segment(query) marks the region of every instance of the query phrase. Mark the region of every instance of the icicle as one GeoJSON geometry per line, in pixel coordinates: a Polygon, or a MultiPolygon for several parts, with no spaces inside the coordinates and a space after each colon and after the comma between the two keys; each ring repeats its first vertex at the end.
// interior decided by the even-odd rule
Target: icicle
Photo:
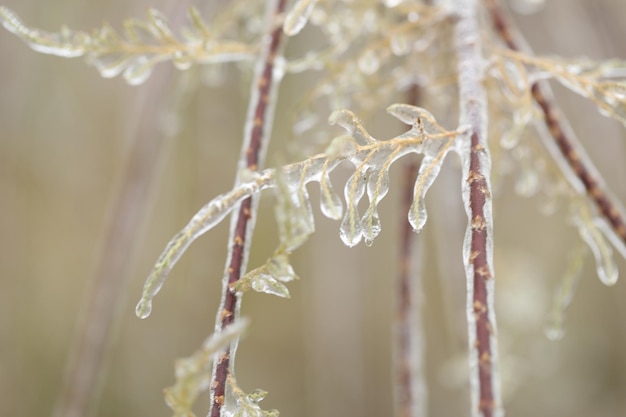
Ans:
{"type": "Polygon", "coordinates": [[[375,141],[367,132],[363,127],[361,123],[355,115],[350,110],[335,110],[329,118],[329,124],[334,125],[338,124],[349,132],[356,142],[361,146],[365,146],[373,144],[375,141]]]}
{"type": "Polygon", "coordinates": [[[605,221],[604,219],[597,217],[594,219],[585,207],[575,220],[580,236],[587,244],[594,255],[596,263],[596,269],[598,276],[602,283],[608,286],[614,285],[618,279],[618,270],[610,244],[609,244],[597,225],[605,221]]]}
{"type": "Polygon", "coordinates": [[[363,233],[361,221],[357,207],[359,202],[365,193],[368,175],[367,171],[358,169],[347,182],[344,188],[344,195],[347,207],[343,220],[340,227],[340,236],[345,245],[350,247],[354,246],[360,242],[363,233]]]}
{"type": "Polygon", "coordinates": [[[343,211],[343,206],[340,197],[334,192],[331,184],[328,170],[324,168],[320,181],[320,208],[323,214],[330,219],[337,220],[341,219],[343,211]]]}
{"type": "Polygon", "coordinates": [[[446,144],[439,152],[434,154],[430,153],[425,155],[422,161],[414,187],[414,200],[412,204],[408,215],[409,221],[415,232],[420,232],[425,224],[427,219],[427,213],[425,203],[425,197],[426,193],[438,175],[446,155],[454,139],[449,139],[446,144]]]}
{"type": "Polygon", "coordinates": [[[241,200],[268,187],[271,183],[273,176],[271,171],[267,171],[250,182],[242,184],[230,192],[219,196],[203,207],[191,220],[168,244],[156,263],[144,286],[142,296],[136,308],[136,315],[140,318],[145,319],[150,315],[152,308],[152,300],[162,287],[168,274],[192,242],[219,223],[241,200]]]}
{"type": "Polygon", "coordinates": [[[285,34],[289,36],[293,36],[299,33],[304,28],[315,7],[317,0],[299,0],[287,14],[283,28],[285,34]]]}
{"type": "Polygon", "coordinates": [[[145,55],[140,55],[132,58],[129,62],[124,72],[123,77],[130,85],[139,85],[143,83],[148,79],[152,72],[153,68],[156,63],[156,59],[148,59],[145,55]]]}
{"type": "Polygon", "coordinates": [[[548,323],[545,329],[545,333],[548,338],[553,341],[562,339],[565,333],[564,327],[565,315],[565,311],[573,299],[574,293],[580,279],[582,268],[584,264],[585,249],[581,243],[571,254],[568,268],[560,284],[555,292],[548,323]]]}

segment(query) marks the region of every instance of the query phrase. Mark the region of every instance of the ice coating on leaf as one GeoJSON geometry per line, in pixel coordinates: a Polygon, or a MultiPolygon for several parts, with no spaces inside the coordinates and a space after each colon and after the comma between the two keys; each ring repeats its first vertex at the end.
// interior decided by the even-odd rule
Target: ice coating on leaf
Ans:
{"type": "Polygon", "coordinates": [[[327,169],[323,171],[320,181],[320,208],[323,214],[330,219],[337,220],[341,219],[343,211],[343,205],[339,196],[334,191],[330,179],[328,170],[327,169]]]}
{"type": "Polygon", "coordinates": [[[421,163],[417,178],[414,187],[414,199],[411,205],[408,217],[409,221],[415,232],[420,232],[425,224],[427,219],[427,213],[425,203],[425,196],[428,190],[435,180],[439,173],[446,155],[454,140],[450,138],[440,149],[431,147],[425,148],[431,151],[425,155],[421,163]]]}
{"type": "Polygon", "coordinates": [[[608,286],[614,285],[618,279],[618,269],[613,254],[612,248],[598,227],[598,223],[605,221],[601,218],[592,219],[588,217],[587,213],[583,213],[580,217],[575,220],[578,226],[578,230],[581,237],[587,244],[595,257],[597,274],[602,283],[608,286]]]}
{"type": "Polygon", "coordinates": [[[362,237],[362,227],[358,210],[358,204],[365,192],[367,181],[367,171],[357,170],[348,180],[344,188],[344,195],[347,207],[345,214],[340,227],[340,236],[345,245],[351,247],[359,243],[362,237]]]}
{"type": "Polygon", "coordinates": [[[194,415],[191,409],[199,393],[208,389],[210,384],[211,370],[213,357],[220,352],[229,344],[240,337],[249,325],[249,319],[241,318],[222,331],[211,335],[202,343],[202,348],[189,357],[176,360],[175,367],[176,383],[164,390],[166,404],[174,411],[174,417],[193,417],[194,415]]]}
{"type": "Polygon", "coordinates": [[[355,115],[349,110],[342,109],[334,111],[329,118],[329,123],[332,125],[338,125],[347,130],[358,144],[360,146],[366,146],[372,144],[374,140],[363,127],[361,123],[355,115]]]}
{"type": "Polygon", "coordinates": [[[193,241],[216,225],[243,199],[271,185],[271,181],[273,177],[272,172],[268,171],[258,176],[252,181],[242,184],[228,193],[220,195],[204,206],[178,234],[172,238],[157,261],[144,286],[141,299],[136,308],[136,315],[143,319],[150,315],[152,308],[152,299],[161,289],[170,271],[193,241]]]}
{"type": "Polygon", "coordinates": [[[315,7],[317,0],[298,0],[286,16],[283,28],[285,34],[289,36],[293,36],[299,33],[305,26],[315,7]]]}

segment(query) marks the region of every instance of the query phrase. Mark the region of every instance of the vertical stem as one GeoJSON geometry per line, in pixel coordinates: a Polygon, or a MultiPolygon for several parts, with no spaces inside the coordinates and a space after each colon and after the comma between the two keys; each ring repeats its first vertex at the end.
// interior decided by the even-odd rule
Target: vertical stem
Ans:
{"type": "Polygon", "coordinates": [[[464,172],[463,195],[468,219],[464,247],[464,260],[466,268],[468,299],[467,311],[470,354],[470,382],[472,394],[472,415],[486,417],[499,416],[503,414],[499,391],[496,330],[493,300],[494,294],[493,251],[493,226],[490,181],[491,163],[487,140],[487,99],[482,81],[484,62],[482,55],[480,38],[481,34],[477,13],[479,4],[474,0],[458,0],[454,2],[458,18],[454,32],[454,38],[457,60],[460,114],[460,125],[469,125],[469,142],[466,137],[460,150],[464,172]]]}
{"type": "MultiPolygon", "coordinates": [[[[239,183],[242,170],[257,171],[261,166],[270,136],[276,91],[283,73],[276,70],[276,58],[281,45],[282,26],[276,26],[277,17],[283,13],[286,5],[286,0],[269,1],[268,9],[269,13],[268,20],[273,29],[266,38],[262,52],[258,59],[244,134],[244,138],[236,183],[239,183]]],[[[238,315],[241,300],[231,288],[232,284],[238,281],[244,273],[247,263],[249,248],[255,221],[258,196],[252,196],[243,201],[231,219],[231,232],[228,259],[224,276],[222,292],[222,300],[217,316],[215,330],[218,332],[233,323],[238,315]]],[[[211,386],[210,417],[220,417],[222,408],[226,399],[226,386],[230,375],[234,376],[234,359],[237,343],[233,342],[224,352],[215,358],[211,386]]]]}
{"type": "MultiPolygon", "coordinates": [[[[421,311],[421,281],[423,269],[423,247],[420,243],[420,235],[414,234],[407,217],[413,200],[413,190],[420,163],[412,162],[404,168],[404,176],[403,198],[401,206],[400,225],[401,234],[399,260],[400,269],[397,284],[397,290],[395,336],[395,409],[397,417],[417,417],[426,415],[426,385],[424,381],[423,340],[422,320],[417,318],[421,311]]],[[[419,101],[420,90],[418,85],[413,85],[408,94],[408,103],[416,105],[419,101]]]]}
{"type": "Polygon", "coordinates": [[[150,191],[159,173],[159,155],[162,151],[164,138],[154,127],[154,117],[167,83],[167,76],[163,75],[140,101],[137,117],[141,123],[134,133],[136,137],[131,149],[126,171],[123,175],[120,188],[111,206],[102,248],[92,282],[87,295],[84,316],[77,331],[68,359],[64,383],[53,414],[59,417],[81,417],[90,415],[100,391],[100,383],[106,368],[107,351],[113,339],[117,313],[122,306],[129,276],[127,270],[128,260],[140,233],[142,222],[150,205],[150,191]]]}
{"type": "MultiPolygon", "coordinates": [[[[566,119],[560,116],[556,104],[552,98],[549,87],[544,83],[534,83],[531,88],[532,95],[535,101],[539,106],[544,116],[544,122],[562,157],[583,186],[588,196],[596,205],[600,213],[605,219],[619,239],[626,244],[626,219],[623,210],[606,189],[604,182],[576,139],[566,119]]],[[[488,9],[495,29],[509,49],[516,51],[523,49],[524,41],[516,34],[512,24],[496,0],[485,0],[488,9]]],[[[572,184],[576,190],[579,184],[572,184]]],[[[568,179],[573,177],[567,174],[568,179]]]]}

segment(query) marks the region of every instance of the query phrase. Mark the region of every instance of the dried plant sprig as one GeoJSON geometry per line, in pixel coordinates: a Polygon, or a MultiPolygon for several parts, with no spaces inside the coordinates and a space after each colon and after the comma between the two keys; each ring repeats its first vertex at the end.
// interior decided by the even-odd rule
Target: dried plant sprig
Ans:
{"type": "Polygon", "coordinates": [[[194,63],[226,62],[253,59],[258,47],[240,42],[221,38],[218,33],[213,34],[196,9],[192,7],[188,12],[189,26],[180,29],[183,36],[177,36],[165,17],[158,10],[150,8],[147,12],[147,20],[128,19],[124,23],[124,35],[118,34],[110,25],[106,24],[90,33],[72,30],[63,26],[59,32],[53,33],[27,27],[15,13],[6,7],[0,7],[0,21],[5,28],[16,35],[38,52],[70,58],[84,56],[89,64],[95,66],[103,77],[112,78],[122,73],[125,80],[132,85],[141,84],[149,78],[155,64],[162,61],[172,61],[178,69],[187,69],[194,63]]]}

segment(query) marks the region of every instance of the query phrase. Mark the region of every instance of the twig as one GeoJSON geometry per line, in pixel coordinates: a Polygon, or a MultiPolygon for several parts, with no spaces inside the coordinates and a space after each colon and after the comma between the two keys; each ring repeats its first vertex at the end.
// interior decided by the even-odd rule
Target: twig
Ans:
{"type": "MultiPolygon", "coordinates": [[[[286,0],[278,0],[269,4],[270,15],[269,20],[273,28],[263,48],[263,52],[259,58],[256,75],[253,81],[253,94],[251,98],[239,167],[238,183],[243,170],[258,171],[268,144],[273,115],[273,98],[279,80],[275,76],[275,59],[281,43],[282,27],[274,27],[276,20],[285,10],[286,0]]],[[[249,243],[254,225],[258,196],[251,196],[240,204],[237,214],[232,217],[228,260],[226,267],[224,284],[222,290],[222,301],[216,320],[216,333],[233,323],[238,314],[240,299],[231,287],[243,274],[247,263],[249,243]]],[[[224,352],[215,358],[211,386],[210,417],[220,417],[222,408],[225,402],[226,388],[229,375],[234,375],[233,366],[237,342],[233,342],[224,352]]]]}
{"type": "MultiPolygon", "coordinates": [[[[619,204],[615,202],[608,192],[600,175],[589,160],[573,135],[566,119],[559,115],[558,106],[551,98],[551,93],[547,84],[537,82],[532,85],[531,90],[534,99],[541,109],[544,116],[544,121],[549,132],[557,146],[560,153],[583,186],[588,196],[596,205],[600,213],[604,217],[618,237],[626,244],[626,220],[619,204]]],[[[508,48],[515,51],[520,51],[525,43],[516,32],[512,23],[500,6],[497,0],[485,0],[488,9],[495,29],[508,48]]]]}
{"type": "Polygon", "coordinates": [[[468,284],[468,322],[470,353],[470,383],[472,394],[472,415],[486,417],[499,416],[503,414],[499,392],[496,327],[493,306],[494,275],[493,270],[493,225],[490,181],[491,163],[487,139],[487,101],[483,83],[483,60],[481,48],[481,31],[477,16],[478,2],[474,0],[459,0],[454,3],[458,18],[454,31],[454,41],[457,58],[460,116],[460,125],[469,125],[469,141],[465,140],[464,147],[461,151],[464,179],[463,194],[468,220],[464,250],[464,259],[468,284]]]}
{"type": "MultiPolygon", "coordinates": [[[[423,247],[420,240],[420,236],[414,233],[406,215],[410,210],[413,199],[413,190],[420,163],[412,162],[404,167],[404,189],[401,207],[400,223],[401,239],[400,243],[399,260],[400,269],[397,284],[395,351],[395,408],[397,417],[413,417],[424,416],[426,408],[425,384],[423,378],[423,332],[421,318],[417,324],[415,319],[421,312],[419,294],[423,269],[422,260],[423,247]]],[[[419,102],[420,90],[419,86],[415,84],[409,90],[407,100],[409,104],[415,105],[419,102]]]]}

